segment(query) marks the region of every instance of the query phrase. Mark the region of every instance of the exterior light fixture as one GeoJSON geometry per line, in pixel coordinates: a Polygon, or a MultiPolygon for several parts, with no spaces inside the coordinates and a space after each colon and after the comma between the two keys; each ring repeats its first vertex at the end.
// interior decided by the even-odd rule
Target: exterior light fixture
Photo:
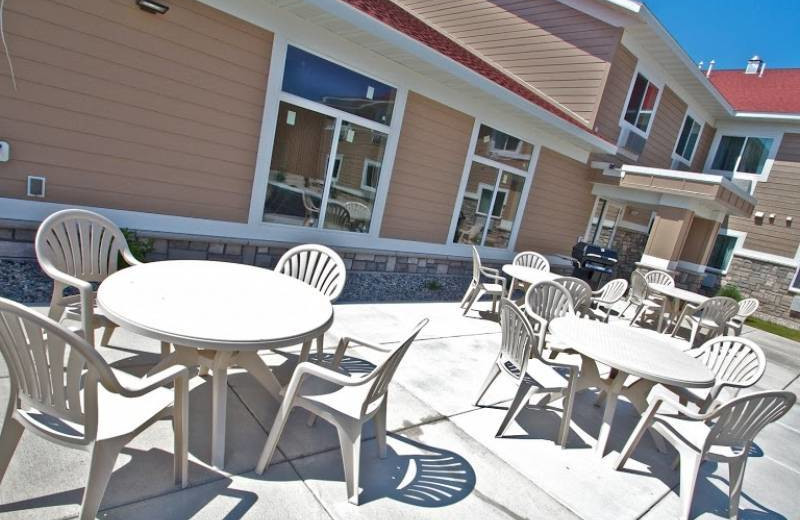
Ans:
{"type": "Polygon", "coordinates": [[[136,0],[136,3],[140,9],[153,14],[164,14],[168,11],[170,7],[166,5],[153,0],[136,0]]]}

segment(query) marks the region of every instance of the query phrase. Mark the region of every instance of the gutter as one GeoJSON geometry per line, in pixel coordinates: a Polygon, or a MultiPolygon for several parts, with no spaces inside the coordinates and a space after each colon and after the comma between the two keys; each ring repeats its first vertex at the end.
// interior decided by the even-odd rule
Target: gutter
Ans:
{"type": "MultiPolygon", "coordinates": [[[[494,97],[509,103],[527,114],[531,115],[584,142],[595,149],[612,154],[617,152],[617,146],[590,131],[582,124],[565,113],[559,108],[542,99],[542,103],[552,107],[552,109],[545,108],[487,77],[400,30],[389,25],[391,19],[388,13],[376,9],[363,0],[305,0],[310,4],[351,23],[360,29],[383,39],[402,48],[416,56],[454,75],[489,94],[494,97]],[[387,17],[387,22],[383,21],[380,16],[387,17]]],[[[446,37],[411,14],[402,10],[421,24],[445,38],[446,37]]],[[[478,60],[495,70],[494,66],[469,52],[471,59],[478,60]]],[[[516,84],[514,80],[498,69],[499,74],[516,84]]],[[[531,91],[532,96],[541,97],[531,91]]]]}

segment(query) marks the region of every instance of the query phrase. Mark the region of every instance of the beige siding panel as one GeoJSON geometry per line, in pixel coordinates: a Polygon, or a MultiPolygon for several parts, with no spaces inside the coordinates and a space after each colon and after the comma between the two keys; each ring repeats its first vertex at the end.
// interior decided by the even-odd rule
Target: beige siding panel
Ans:
{"type": "Polygon", "coordinates": [[[716,133],[716,129],[708,124],[704,124],[701,134],[692,162],[692,171],[699,172],[703,172],[706,160],[710,150],[711,144],[716,133]]]}
{"type": "Polygon", "coordinates": [[[666,85],[661,94],[659,103],[656,109],[655,117],[644,149],[638,161],[639,165],[660,168],[670,168],[672,160],[671,155],[675,146],[687,108],[686,104],[666,85]]]}
{"type": "Polygon", "coordinates": [[[446,243],[470,142],[474,122],[473,118],[413,92],[409,92],[382,223],[381,236],[385,237],[436,243],[446,243]]]}
{"type": "Polygon", "coordinates": [[[692,221],[691,227],[689,231],[680,256],[681,260],[693,263],[699,265],[705,265],[711,252],[719,227],[717,222],[695,216],[692,221]]]}
{"type": "Polygon", "coordinates": [[[412,0],[397,0],[398,4],[496,66],[541,91],[586,121],[589,126],[593,124],[612,58],[621,38],[621,30],[554,0],[508,1],[486,0],[469,0],[450,2],[419,2],[412,0]]]}
{"type": "Polygon", "coordinates": [[[744,244],[745,248],[794,259],[800,240],[800,134],[792,134],[786,133],[783,138],[767,182],[758,183],[754,194],[757,200],[756,211],[764,212],[764,219],[732,217],[728,223],[732,229],[748,232],[744,244]],[[788,226],[786,220],[787,215],[793,217],[793,221],[788,226]],[[768,217],[773,212],[776,216],[773,222],[768,217]]]}
{"type": "Polygon", "coordinates": [[[17,75],[18,91],[11,89],[6,63],[0,64],[0,104],[3,108],[0,133],[12,146],[12,160],[0,166],[0,197],[25,198],[25,181],[28,174],[47,177],[47,201],[243,222],[247,219],[273,35],[193,0],[171,0],[169,16],[157,17],[139,10],[133,2],[118,0],[30,0],[6,4],[6,31],[17,75]]]}
{"type": "Polygon", "coordinates": [[[594,128],[600,135],[608,140],[616,143],[619,137],[620,129],[619,125],[628,91],[632,82],[637,63],[637,59],[625,46],[619,45],[613,58],[597,112],[594,128]]]}
{"type": "Polygon", "coordinates": [[[549,254],[568,254],[579,235],[583,235],[592,209],[594,198],[591,192],[592,186],[590,182],[591,169],[586,165],[546,148],[542,148],[537,164],[533,181],[520,228],[516,247],[517,251],[532,250],[549,254]]]}

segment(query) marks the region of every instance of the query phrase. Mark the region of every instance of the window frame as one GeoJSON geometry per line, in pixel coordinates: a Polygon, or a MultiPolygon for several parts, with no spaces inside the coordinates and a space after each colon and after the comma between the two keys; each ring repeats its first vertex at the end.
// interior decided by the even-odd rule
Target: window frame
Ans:
{"type": "Polygon", "coordinates": [[[706,125],[705,121],[701,120],[692,110],[687,108],[674,145],[672,152],[672,159],[680,162],[690,167],[693,162],[702,137],[706,125]],[[687,159],[678,153],[677,150],[681,135],[688,118],[690,118],[700,126],[697,138],[689,158],[687,159]]]}
{"type": "MultiPolygon", "coordinates": [[[[660,104],[665,85],[664,81],[660,80],[658,75],[649,70],[645,69],[641,64],[637,64],[632,77],[619,119],[620,127],[624,129],[630,129],[646,139],[648,138],[653,127],[654,123],[660,104]],[[631,99],[636,81],[640,75],[651,84],[658,88],[658,92],[654,104],[647,130],[643,131],[635,125],[625,119],[626,112],[631,99]]],[[[622,143],[624,132],[620,132],[618,144],[622,143]]],[[[641,105],[637,110],[641,110],[641,105]]]]}
{"type": "Polygon", "coordinates": [[[375,192],[377,189],[377,184],[375,187],[371,186],[366,182],[367,178],[367,172],[370,166],[377,166],[378,170],[378,184],[380,183],[382,167],[382,162],[367,158],[365,158],[362,169],[361,180],[361,188],[364,189],[375,192]]]}
{"type": "Polygon", "coordinates": [[[735,238],[734,244],[728,264],[719,269],[706,265],[705,267],[707,272],[720,275],[725,275],[727,274],[734,257],[736,256],[736,252],[742,250],[747,233],[727,228],[720,227],[714,238],[715,242],[719,235],[722,235],[735,238]]]}
{"type": "Polygon", "coordinates": [[[795,287],[795,284],[800,281],[800,263],[795,272],[795,273],[790,282],[788,292],[796,294],[800,294],[800,287],[795,287]]]}
{"type": "MultiPolygon", "coordinates": [[[[762,182],[767,180],[780,147],[784,132],[773,127],[757,126],[721,126],[717,130],[706,160],[704,172],[719,175],[733,179],[742,179],[762,182]],[[713,169],[712,167],[722,140],[725,136],[732,137],[741,137],[768,138],[773,140],[772,145],[760,174],[751,173],[713,169]]],[[[739,155],[735,167],[738,168],[746,142],[746,140],[739,155]]]]}
{"type": "Polygon", "coordinates": [[[460,183],[452,214],[450,226],[446,239],[446,244],[466,251],[473,245],[454,242],[453,239],[458,229],[459,214],[462,208],[471,169],[474,161],[499,170],[495,181],[493,194],[489,207],[493,208],[496,192],[504,189],[499,186],[504,172],[522,177],[523,185],[520,196],[518,210],[513,222],[507,246],[503,248],[488,246],[484,244],[490,225],[491,219],[487,217],[487,223],[484,227],[480,243],[474,245],[481,251],[491,252],[502,251],[513,252],[515,247],[518,234],[525,212],[525,208],[529,195],[541,147],[535,140],[523,137],[512,131],[507,132],[499,129],[503,127],[491,121],[476,117],[474,122],[460,183]],[[526,171],[482,156],[475,153],[476,143],[482,124],[520,140],[520,147],[523,140],[533,146],[526,171]]]}

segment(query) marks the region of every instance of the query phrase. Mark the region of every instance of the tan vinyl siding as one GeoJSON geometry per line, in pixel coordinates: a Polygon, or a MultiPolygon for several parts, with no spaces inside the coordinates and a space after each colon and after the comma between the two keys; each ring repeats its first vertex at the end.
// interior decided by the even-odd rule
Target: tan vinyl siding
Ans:
{"type": "Polygon", "coordinates": [[[6,63],[0,64],[0,135],[11,144],[12,160],[0,166],[0,197],[26,198],[25,180],[29,174],[47,177],[47,201],[245,222],[248,213],[273,35],[193,0],[171,0],[169,16],[155,16],[138,9],[132,0],[30,0],[6,3],[5,27],[17,77],[18,91],[12,90],[6,63]]]}
{"type": "Polygon", "coordinates": [[[455,206],[474,123],[474,118],[413,92],[409,92],[382,223],[381,236],[386,237],[436,243],[449,243],[448,233],[455,206]]]}
{"type": "Polygon", "coordinates": [[[616,143],[619,137],[620,129],[619,123],[623,113],[624,106],[637,64],[637,59],[625,46],[619,45],[613,58],[598,110],[594,128],[601,136],[608,140],[616,143]]]}
{"type": "Polygon", "coordinates": [[[703,172],[705,164],[710,148],[712,142],[716,132],[715,128],[707,124],[704,124],[700,137],[692,162],[692,171],[699,172],[703,172]]]}
{"type": "Polygon", "coordinates": [[[591,193],[592,185],[590,181],[591,169],[586,165],[546,148],[542,148],[536,168],[532,186],[526,205],[518,236],[516,247],[517,251],[530,250],[551,254],[555,253],[568,254],[579,236],[584,234],[594,202],[594,197],[591,193]]]}
{"type": "Polygon", "coordinates": [[[754,194],[757,200],[756,210],[765,213],[764,219],[731,217],[729,224],[732,229],[747,232],[744,248],[794,259],[800,240],[800,134],[792,134],[786,133],[783,138],[767,182],[758,182],[754,194]],[[791,225],[787,225],[786,216],[794,217],[791,225]],[[775,214],[774,223],[768,218],[771,213],[775,214]]]}
{"type": "Polygon", "coordinates": [[[720,224],[712,220],[702,218],[695,216],[692,221],[689,231],[680,256],[681,260],[699,265],[705,265],[709,257],[715,241],[720,224]]]}
{"type": "Polygon", "coordinates": [[[396,0],[399,4],[423,20],[498,67],[546,94],[592,125],[611,61],[622,34],[621,30],[554,0],[532,0],[524,2],[499,2],[491,0],[457,0],[443,3],[417,0],[396,0]]]}
{"type": "Polygon", "coordinates": [[[672,160],[672,153],[676,145],[677,139],[686,113],[687,105],[669,87],[665,86],[660,98],[645,147],[639,159],[638,164],[645,166],[660,168],[670,168],[672,160]]]}

